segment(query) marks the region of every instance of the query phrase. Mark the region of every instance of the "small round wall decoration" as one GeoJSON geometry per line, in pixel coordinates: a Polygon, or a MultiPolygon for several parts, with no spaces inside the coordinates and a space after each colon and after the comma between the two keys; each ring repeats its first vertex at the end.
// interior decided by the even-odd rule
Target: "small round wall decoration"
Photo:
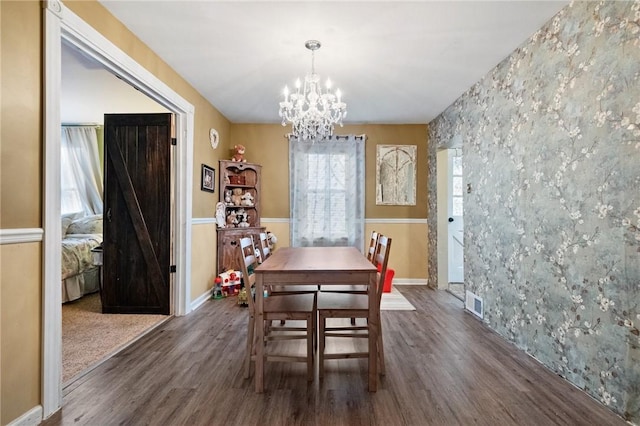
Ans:
{"type": "Polygon", "coordinates": [[[213,149],[216,149],[219,143],[219,135],[217,131],[213,128],[211,128],[209,132],[209,136],[211,145],[213,149]]]}

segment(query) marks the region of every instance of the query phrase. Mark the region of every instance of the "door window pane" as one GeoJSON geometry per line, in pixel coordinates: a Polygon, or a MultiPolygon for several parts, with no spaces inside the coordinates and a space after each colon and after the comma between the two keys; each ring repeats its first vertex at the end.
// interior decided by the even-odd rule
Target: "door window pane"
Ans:
{"type": "Polygon", "coordinates": [[[459,196],[461,197],[463,193],[462,190],[463,185],[461,176],[454,176],[453,179],[453,196],[459,196]]]}
{"type": "Polygon", "coordinates": [[[453,216],[462,216],[463,214],[463,198],[461,197],[453,197],[452,200],[452,212],[453,216]]]}

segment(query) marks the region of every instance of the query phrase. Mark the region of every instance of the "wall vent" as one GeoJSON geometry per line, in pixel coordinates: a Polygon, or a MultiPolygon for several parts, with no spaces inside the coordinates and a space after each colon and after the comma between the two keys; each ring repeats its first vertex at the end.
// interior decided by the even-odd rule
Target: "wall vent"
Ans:
{"type": "Polygon", "coordinates": [[[469,311],[477,316],[482,319],[484,313],[483,302],[482,298],[467,290],[465,300],[465,308],[469,311]]]}

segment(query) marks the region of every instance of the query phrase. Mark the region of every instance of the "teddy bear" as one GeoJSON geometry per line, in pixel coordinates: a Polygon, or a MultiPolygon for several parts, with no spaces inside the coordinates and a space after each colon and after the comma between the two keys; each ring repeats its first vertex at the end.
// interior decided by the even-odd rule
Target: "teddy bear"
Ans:
{"type": "Polygon", "coordinates": [[[235,211],[231,211],[227,217],[226,218],[226,222],[229,228],[230,227],[236,227],[238,222],[237,219],[235,211]]]}
{"type": "Polygon", "coordinates": [[[248,161],[244,158],[245,148],[243,145],[235,145],[233,149],[234,153],[231,159],[231,161],[240,162],[244,162],[248,161]]]}
{"type": "Polygon", "coordinates": [[[242,188],[233,188],[231,198],[232,205],[239,206],[242,204],[242,198],[243,192],[242,188]]]}
{"type": "Polygon", "coordinates": [[[254,198],[250,192],[246,192],[242,195],[241,200],[241,205],[250,207],[254,206],[254,198]]]}
{"type": "Polygon", "coordinates": [[[268,245],[270,250],[273,251],[277,242],[277,238],[273,233],[268,231],[267,234],[267,239],[268,245]]]}

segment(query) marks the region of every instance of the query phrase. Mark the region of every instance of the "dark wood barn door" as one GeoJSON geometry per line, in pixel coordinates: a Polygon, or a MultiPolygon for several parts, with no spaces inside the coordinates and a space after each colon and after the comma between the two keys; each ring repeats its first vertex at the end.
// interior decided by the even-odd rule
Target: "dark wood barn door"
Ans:
{"type": "Polygon", "coordinates": [[[102,309],[104,313],[137,313],[170,314],[171,226],[170,222],[171,204],[171,156],[172,114],[105,114],[105,191],[104,224],[102,309]]]}

